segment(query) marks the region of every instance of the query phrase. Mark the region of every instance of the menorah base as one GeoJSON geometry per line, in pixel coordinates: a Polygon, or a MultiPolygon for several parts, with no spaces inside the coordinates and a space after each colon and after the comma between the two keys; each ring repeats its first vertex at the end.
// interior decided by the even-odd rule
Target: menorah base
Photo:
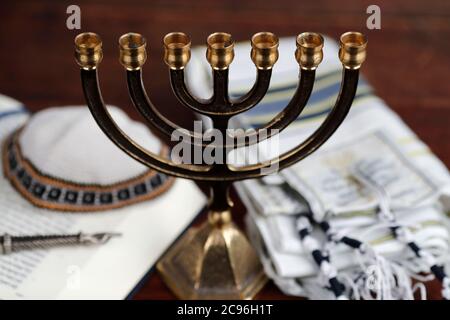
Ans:
{"type": "Polygon", "coordinates": [[[245,236],[232,222],[219,226],[207,222],[198,228],[191,228],[173,245],[156,266],[169,288],[181,299],[252,299],[262,288],[267,280],[257,255],[245,236]]]}

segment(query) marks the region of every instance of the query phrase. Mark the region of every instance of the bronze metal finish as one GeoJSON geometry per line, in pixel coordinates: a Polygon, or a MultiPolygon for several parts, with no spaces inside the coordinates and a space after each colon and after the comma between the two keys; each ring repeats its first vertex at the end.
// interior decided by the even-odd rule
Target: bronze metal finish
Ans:
{"type": "Polygon", "coordinates": [[[146,61],[147,57],[146,50],[146,42],[145,38],[141,35],[137,33],[127,33],[120,37],[119,41],[120,55],[120,63],[128,70],[139,70],[143,66],[146,61]]]}
{"type": "Polygon", "coordinates": [[[231,35],[227,33],[221,32],[217,32],[210,35],[207,39],[207,51],[206,56],[209,63],[213,69],[218,70],[224,70],[228,68],[234,58],[234,41],[231,35]]]}
{"type": "Polygon", "coordinates": [[[102,42],[99,36],[94,33],[88,32],[77,35],[74,41],[75,43],[75,58],[77,63],[82,69],[87,70],[92,70],[96,68],[98,64],[102,61],[103,56],[102,49],[102,42]]]}
{"type": "MultiPolygon", "coordinates": [[[[200,99],[192,95],[185,84],[184,69],[190,58],[190,38],[182,32],[175,32],[167,35],[163,40],[165,52],[164,59],[169,68],[170,79],[173,91],[182,105],[211,118],[215,129],[219,130],[224,137],[228,135],[233,143],[225,143],[212,147],[223,156],[222,163],[195,165],[175,162],[144,149],[122,132],[108,113],[100,92],[96,69],[101,59],[101,43],[98,36],[90,33],[79,35],[76,39],[76,59],[80,66],[83,89],[87,104],[99,126],[114,143],[131,157],[151,168],[172,176],[209,182],[211,191],[208,220],[201,227],[190,229],[167,253],[160,261],[157,266],[169,286],[182,299],[251,299],[264,285],[266,278],[256,254],[241,231],[231,221],[232,204],[228,195],[231,183],[238,180],[257,178],[289,166],[303,159],[319,148],[338,128],[350,109],[358,83],[359,68],[364,60],[367,40],[362,34],[355,32],[345,33],[341,38],[339,57],[343,64],[343,76],[340,92],[334,107],[319,128],[293,149],[265,162],[239,167],[227,163],[227,154],[235,148],[258,143],[274,134],[272,129],[283,130],[298,117],[306,105],[312,91],[315,77],[315,70],[322,60],[323,37],[315,33],[303,33],[296,38],[297,50],[295,55],[300,67],[299,84],[289,104],[269,122],[253,132],[235,136],[227,131],[230,118],[257,105],[265,95],[269,86],[272,68],[278,58],[278,38],[268,31],[253,35],[251,57],[256,67],[256,80],[250,91],[238,99],[230,99],[228,92],[228,69],[234,57],[234,43],[229,33],[214,33],[207,38],[207,59],[213,70],[213,95],[207,99],[200,99]]],[[[142,80],[142,67],[145,62],[145,40],[140,34],[128,34],[121,37],[120,43],[121,55],[120,61],[126,69],[129,92],[134,105],[152,129],[159,131],[168,137],[180,127],[161,115],[146,93],[142,80]]],[[[183,137],[191,139],[191,145],[203,148],[211,148],[198,133],[183,130],[183,137]]]]}
{"type": "Polygon", "coordinates": [[[323,37],[319,34],[310,32],[306,32],[297,36],[296,41],[297,49],[295,55],[298,62],[302,69],[307,70],[315,70],[321,62],[323,58],[323,54],[322,50],[324,41],[323,37]]]}
{"type": "Polygon", "coordinates": [[[271,69],[278,59],[278,49],[279,41],[276,35],[272,33],[268,32],[261,32],[254,35],[251,40],[252,47],[251,54],[251,58],[255,65],[259,69],[271,69]]]}
{"type": "Polygon", "coordinates": [[[345,68],[354,70],[359,69],[362,64],[366,58],[366,53],[367,39],[365,35],[361,33],[357,32],[348,32],[341,35],[340,40],[340,44],[339,57],[345,68]]]}
{"type": "Polygon", "coordinates": [[[173,32],[168,34],[164,37],[163,42],[165,50],[164,59],[165,63],[172,69],[179,70],[184,68],[190,59],[191,53],[190,54],[191,41],[189,37],[185,34],[181,32],[173,32]]]}

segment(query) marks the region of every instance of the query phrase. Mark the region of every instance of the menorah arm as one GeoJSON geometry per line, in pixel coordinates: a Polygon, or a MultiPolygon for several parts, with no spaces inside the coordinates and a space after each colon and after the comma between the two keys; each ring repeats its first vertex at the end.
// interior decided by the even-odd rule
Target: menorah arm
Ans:
{"type": "Polygon", "coordinates": [[[252,48],[251,57],[257,69],[257,76],[254,84],[248,93],[234,101],[231,100],[228,93],[229,67],[234,58],[234,41],[230,34],[219,32],[210,35],[207,40],[207,59],[213,70],[213,96],[208,99],[201,99],[193,96],[186,87],[184,69],[190,58],[190,38],[183,33],[176,32],[168,34],[164,39],[165,53],[165,62],[170,68],[170,79],[173,91],[182,104],[199,113],[210,116],[230,117],[248,110],[256,105],[265,95],[269,87],[273,66],[278,58],[278,39],[273,33],[263,32],[256,34],[252,37],[252,48]]]}
{"type": "Polygon", "coordinates": [[[208,115],[208,107],[212,105],[213,98],[207,99],[203,99],[195,97],[192,95],[186,85],[184,77],[184,68],[182,69],[170,69],[170,81],[172,89],[175,95],[180,102],[185,106],[199,113],[203,114],[208,115]]]}
{"type": "Polygon", "coordinates": [[[252,88],[246,94],[234,101],[231,101],[229,108],[227,110],[228,114],[235,115],[246,111],[257,105],[265,96],[269,88],[272,71],[272,69],[257,69],[257,74],[255,82],[252,88]]]}
{"type": "Polygon", "coordinates": [[[231,137],[234,141],[234,146],[238,148],[251,145],[265,140],[277,134],[289,126],[291,122],[295,121],[303,110],[307,103],[311,94],[314,85],[315,77],[315,70],[309,70],[301,69],[299,84],[294,95],[291,99],[286,107],[276,115],[275,115],[273,119],[265,125],[254,130],[249,133],[241,135],[236,135],[231,137]]]}
{"type": "Polygon", "coordinates": [[[233,173],[236,180],[250,178],[255,178],[275,172],[294,164],[303,159],[315,151],[330,138],[335,131],[342,123],[349,111],[353,101],[357,88],[359,73],[359,69],[349,69],[345,68],[343,72],[343,78],[339,95],[335,104],[329,114],[319,128],[303,142],[293,149],[284,153],[277,157],[267,161],[253,165],[238,167],[230,165],[228,167],[233,173]]]}
{"type": "Polygon", "coordinates": [[[251,44],[252,48],[250,56],[257,70],[257,74],[255,82],[252,88],[248,93],[234,101],[230,101],[230,106],[228,111],[232,116],[246,111],[257,105],[264,97],[268,90],[272,73],[272,69],[278,58],[278,49],[279,41],[277,36],[269,32],[261,32],[254,35],[251,40],[251,44]]]}
{"type": "MultiPolygon", "coordinates": [[[[131,157],[151,168],[170,175],[202,181],[232,181],[250,178],[256,178],[280,170],[301,160],[316,150],[331,136],[344,120],[350,108],[356,92],[359,68],[365,59],[367,40],[363,34],[356,32],[347,32],[341,36],[339,57],[345,69],[339,95],[335,105],[321,126],[307,139],[293,149],[273,159],[253,165],[238,167],[230,165],[196,165],[176,163],[144,149],[128,137],[115,123],[104,104],[99,88],[96,70],[103,57],[101,40],[99,36],[93,33],[82,33],[75,38],[75,58],[80,67],[84,94],[88,105],[97,123],[107,136],[120,148],[131,157]]],[[[208,37],[207,59],[214,71],[215,78],[214,87],[216,95],[206,103],[212,103],[219,110],[230,104],[228,96],[228,68],[234,56],[232,36],[224,33],[215,33],[208,37]]],[[[205,103],[191,96],[185,85],[183,70],[190,58],[190,39],[182,33],[172,33],[165,37],[165,61],[171,69],[171,75],[178,75],[177,81],[182,81],[181,86],[188,99],[193,99],[194,103],[205,103]]],[[[314,33],[302,33],[297,38],[296,58],[302,70],[313,71],[322,59],[323,37],[314,33]]],[[[145,40],[140,34],[130,33],[119,38],[121,63],[128,71],[138,71],[146,61],[145,40]]],[[[252,59],[258,70],[270,70],[278,57],[278,41],[274,35],[269,33],[258,33],[252,39],[252,59]]],[[[293,101],[287,107],[263,128],[283,128],[289,122],[297,117],[309,97],[310,90],[299,89],[295,95],[293,101]]],[[[140,77],[134,78],[133,87],[140,88],[140,98],[134,100],[141,102],[138,106],[153,124],[163,118],[151,104],[144,90],[140,73],[131,73],[140,77]]],[[[231,115],[217,111],[212,118],[222,133],[226,131],[228,121],[231,115]]],[[[179,128],[167,120],[156,129],[166,133],[170,130],[179,128]]],[[[313,72],[307,73],[311,81],[306,81],[307,77],[301,79],[299,86],[313,84],[313,72]]],[[[249,94],[243,97],[243,101],[254,95],[251,89],[249,94]]]]}
{"type": "Polygon", "coordinates": [[[89,108],[95,120],[104,133],[108,136],[110,140],[131,157],[145,165],[153,169],[169,175],[192,179],[207,180],[210,176],[209,171],[212,166],[200,165],[195,165],[177,164],[145,149],[129,138],[118,126],[112,118],[105,105],[102,98],[99,87],[96,69],[81,69],[81,77],[84,95],[89,108]]]}
{"type": "Polygon", "coordinates": [[[213,73],[213,96],[209,99],[202,99],[194,97],[189,91],[186,85],[184,77],[184,69],[178,70],[170,69],[170,77],[172,89],[179,101],[184,105],[201,114],[214,116],[219,113],[225,116],[232,116],[248,110],[260,102],[265,95],[269,87],[272,69],[266,70],[258,69],[255,83],[248,93],[234,101],[230,101],[228,94],[228,70],[214,70],[213,73]]]}
{"type": "Polygon", "coordinates": [[[151,102],[145,90],[142,78],[142,72],[140,68],[136,70],[127,70],[127,78],[129,93],[135,107],[151,127],[162,133],[169,138],[171,138],[174,131],[176,131],[182,135],[183,141],[189,141],[193,144],[198,144],[202,145],[207,143],[202,142],[202,134],[193,132],[180,127],[169,120],[162,115],[151,102]]]}

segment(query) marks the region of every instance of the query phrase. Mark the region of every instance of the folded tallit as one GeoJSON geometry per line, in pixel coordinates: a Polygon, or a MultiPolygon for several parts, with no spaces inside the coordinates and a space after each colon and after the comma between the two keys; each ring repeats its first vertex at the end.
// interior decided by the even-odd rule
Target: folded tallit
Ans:
{"type": "MultiPolygon", "coordinates": [[[[442,269],[448,258],[448,236],[446,206],[450,187],[450,176],[445,166],[382,100],[376,96],[368,83],[362,77],[349,115],[337,132],[315,153],[303,161],[273,176],[236,183],[236,187],[249,212],[248,223],[251,237],[259,252],[267,273],[286,293],[321,298],[331,297],[329,279],[334,275],[344,287],[341,297],[368,298],[372,291],[378,291],[377,298],[412,298],[413,287],[409,277],[429,273],[442,278],[443,295],[448,294],[449,281],[442,269]],[[343,237],[356,239],[372,250],[372,256],[359,254],[364,251],[340,243],[343,237]],[[318,250],[326,253],[321,259],[314,259],[305,244],[307,239],[313,239],[318,250]],[[301,236],[306,216],[311,220],[311,234],[301,236]],[[322,228],[321,221],[329,225],[328,233],[322,228]],[[367,279],[361,286],[357,281],[358,277],[367,279]],[[373,281],[373,271],[382,270],[373,281]],[[375,289],[367,286],[369,280],[375,283],[375,289]],[[317,260],[324,261],[319,267],[317,260]],[[376,268],[368,271],[373,264],[376,268]]],[[[334,104],[340,85],[342,68],[337,55],[338,48],[335,41],[325,38],[324,60],[318,69],[313,93],[306,108],[299,118],[278,136],[277,148],[265,148],[268,158],[292,148],[305,139],[321,124],[334,104]]],[[[233,119],[235,127],[256,128],[270,121],[290,100],[298,84],[298,65],[294,58],[295,38],[280,39],[280,58],[274,68],[269,92],[259,105],[233,119]]],[[[235,59],[230,69],[230,94],[237,97],[248,91],[253,84],[255,71],[249,57],[250,43],[236,45],[235,59]]],[[[210,68],[203,57],[204,48],[194,50],[187,77],[192,91],[203,98],[211,94],[210,68]]],[[[252,159],[243,159],[244,163],[252,163],[252,159]]],[[[271,144],[270,140],[262,144],[271,144]]]]}

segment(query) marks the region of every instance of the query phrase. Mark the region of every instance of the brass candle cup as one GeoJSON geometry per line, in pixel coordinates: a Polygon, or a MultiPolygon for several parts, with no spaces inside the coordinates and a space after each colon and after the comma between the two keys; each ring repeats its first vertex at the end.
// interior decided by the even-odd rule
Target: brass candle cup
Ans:
{"type": "Polygon", "coordinates": [[[163,40],[164,50],[165,48],[164,56],[164,60],[167,65],[172,69],[179,70],[184,68],[189,61],[191,56],[191,41],[189,37],[185,33],[179,32],[173,32],[166,35],[163,40]]]}
{"type": "Polygon", "coordinates": [[[147,58],[146,47],[146,40],[141,34],[137,33],[129,33],[122,35],[119,39],[120,57],[119,59],[121,64],[128,70],[137,70],[141,68],[145,63],[147,58]]]}
{"type": "Polygon", "coordinates": [[[260,32],[252,36],[251,42],[252,47],[251,54],[251,58],[253,62],[258,69],[271,69],[278,59],[279,54],[278,51],[279,42],[278,37],[274,34],[270,32],[260,32]]]}
{"type": "Polygon", "coordinates": [[[217,32],[208,36],[207,41],[207,49],[206,56],[209,63],[213,69],[218,70],[222,70],[227,69],[232,62],[234,58],[234,41],[231,35],[227,33],[221,32],[217,32]]]}
{"type": "Polygon", "coordinates": [[[321,62],[323,58],[323,51],[324,39],[320,34],[311,32],[305,32],[298,35],[296,39],[296,43],[297,49],[295,55],[297,61],[303,70],[315,70],[321,62]]]}
{"type": "Polygon", "coordinates": [[[359,69],[366,58],[366,53],[367,39],[365,35],[361,33],[357,32],[347,32],[342,34],[340,38],[340,44],[339,57],[342,63],[346,69],[350,69],[352,70],[359,69]]]}
{"type": "Polygon", "coordinates": [[[77,63],[82,69],[89,70],[95,69],[99,65],[102,60],[103,56],[102,47],[102,42],[100,37],[97,34],[90,32],[80,34],[76,37],[74,41],[75,45],[75,58],[77,63]]]}

